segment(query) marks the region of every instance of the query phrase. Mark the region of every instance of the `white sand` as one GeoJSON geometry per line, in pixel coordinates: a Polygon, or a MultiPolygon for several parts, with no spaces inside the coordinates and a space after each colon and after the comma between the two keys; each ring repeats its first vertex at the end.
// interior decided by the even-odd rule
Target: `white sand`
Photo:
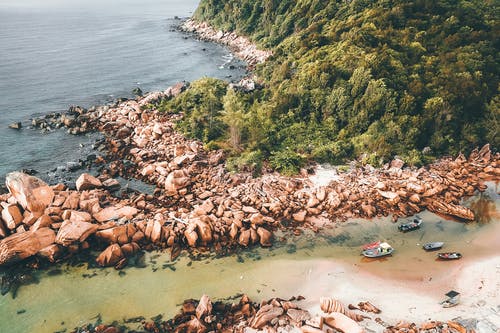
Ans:
{"type": "MultiPolygon", "coordinates": [[[[309,275],[311,278],[304,282],[302,289],[306,298],[305,307],[315,314],[320,314],[319,303],[319,297],[325,296],[335,298],[347,305],[352,304],[356,305],[361,301],[369,301],[383,311],[380,315],[368,314],[373,319],[378,317],[390,324],[396,324],[400,319],[420,324],[431,319],[445,321],[460,317],[464,319],[474,318],[481,321],[484,328],[479,332],[496,332],[500,327],[500,256],[472,263],[466,263],[451,271],[449,276],[439,278],[428,281],[408,281],[385,279],[362,272],[355,266],[350,267],[326,260],[317,262],[311,266],[309,275]],[[443,309],[439,303],[451,288],[462,293],[460,304],[452,308],[443,309]]],[[[366,320],[361,324],[370,331],[381,332],[383,328],[372,320],[366,320]]]]}

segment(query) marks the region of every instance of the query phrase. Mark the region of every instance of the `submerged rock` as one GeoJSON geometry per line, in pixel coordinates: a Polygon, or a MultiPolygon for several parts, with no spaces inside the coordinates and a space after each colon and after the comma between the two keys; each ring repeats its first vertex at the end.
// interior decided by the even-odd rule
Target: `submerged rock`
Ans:
{"type": "Polygon", "coordinates": [[[19,130],[22,128],[22,123],[20,122],[16,122],[11,124],[10,123],[9,128],[19,130]]]}

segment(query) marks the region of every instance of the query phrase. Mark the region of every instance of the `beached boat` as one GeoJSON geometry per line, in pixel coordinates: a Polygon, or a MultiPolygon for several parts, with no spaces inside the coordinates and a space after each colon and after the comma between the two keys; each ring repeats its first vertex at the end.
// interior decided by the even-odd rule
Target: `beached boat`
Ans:
{"type": "Polygon", "coordinates": [[[454,260],[459,259],[463,256],[459,253],[455,252],[446,252],[444,253],[438,253],[438,258],[444,260],[454,260]]]}
{"type": "Polygon", "coordinates": [[[443,301],[439,303],[443,306],[441,307],[447,308],[455,306],[459,304],[460,300],[460,293],[456,291],[452,290],[445,294],[445,295],[447,298],[443,301]]]}
{"type": "Polygon", "coordinates": [[[398,229],[403,232],[411,231],[420,228],[421,225],[423,221],[421,217],[420,219],[419,215],[415,216],[413,220],[409,221],[398,226],[398,229]]]}
{"type": "Polygon", "coordinates": [[[440,249],[443,247],[444,243],[442,242],[430,242],[423,245],[423,249],[427,251],[431,251],[435,250],[440,249]]]}
{"type": "Polygon", "coordinates": [[[394,250],[388,243],[384,242],[383,242],[378,245],[378,246],[362,250],[362,254],[366,257],[373,258],[385,256],[392,254],[394,250]]]}

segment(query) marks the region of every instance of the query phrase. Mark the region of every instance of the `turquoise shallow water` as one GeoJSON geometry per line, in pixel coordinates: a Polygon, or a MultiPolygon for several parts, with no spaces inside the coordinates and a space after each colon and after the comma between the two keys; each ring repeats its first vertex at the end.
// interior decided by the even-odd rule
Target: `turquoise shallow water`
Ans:
{"type": "MultiPolygon", "coordinates": [[[[421,213],[425,222],[420,230],[403,234],[397,231],[396,225],[387,218],[371,220],[353,220],[342,225],[317,234],[306,232],[300,236],[287,236],[285,241],[270,249],[251,249],[226,257],[194,261],[185,254],[173,264],[168,253],[150,253],[146,255],[146,268],[127,268],[120,272],[113,269],[90,269],[60,265],[38,274],[40,283],[20,287],[15,300],[9,295],[0,298],[0,332],[54,332],[96,321],[99,316],[105,322],[143,316],[150,318],[159,314],[168,319],[176,314],[182,301],[189,298],[198,298],[205,293],[215,299],[224,299],[245,292],[255,301],[276,297],[289,297],[306,294],[313,289],[318,278],[315,272],[324,272],[325,263],[334,268],[331,274],[331,283],[335,283],[335,276],[344,274],[343,265],[389,280],[393,279],[425,284],[430,287],[448,273],[466,262],[498,255],[496,251],[500,233],[500,202],[497,188],[492,183],[487,192],[468,200],[467,205],[473,207],[479,215],[480,222],[465,224],[447,220],[428,212],[421,213]],[[396,250],[392,256],[381,260],[367,260],[360,255],[360,245],[379,239],[388,241],[396,250]],[[460,262],[439,262],[435,260],[436,252],[428,253],[422,250],[422,244],[431,241],[445,241],[444,251],[459,251],[465,256],[460,262]],[[63,274],[55,275],[49,273],[55,269],[63,270],[63,274]]],[[[324,278],[317,288],[329,288],[324,278]]],[[[322,290],[313,291],[322,295],[322,290]]]]}
{"type": "MultiPolygon", "coordinates": [[[[174,83],[185,80],[189,81],[205,76],[232,79],[244,73],[241,69],[229,70],[229,52],[220,46],[191,39],[171,28],[179,22],[174,16],[189,17],[197,6],[198,0],[113,0],[109,1],[85,0],[64,1],[60,0],[39,1],[35,0],[1,0],[0,5],[0,138],[0,181],[7,172],[24,168],[46,171],[79,158],[82,153],[81,143],[88,147],[92,138],[71,136],[61,131],[43,135],[36,131],[28,130],[16,131],[7,128],[10,123],[21,121],[27,126],[31,117],[57,111],[63,111],[73,104],[87,107],[130,95],[133,88],[139,87],[144,91],[162,90],[174,83]]],[[[233,61],[232,65],[239,66],[243,63],[233,61]]]]}

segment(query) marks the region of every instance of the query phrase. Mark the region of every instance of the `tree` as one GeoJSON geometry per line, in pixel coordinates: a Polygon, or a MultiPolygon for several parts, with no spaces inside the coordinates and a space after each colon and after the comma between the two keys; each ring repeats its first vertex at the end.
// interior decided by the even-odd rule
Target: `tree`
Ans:
{"type": "Polygon", "coordinates": [[[228,88],[226,95],[223,98],[223,109],[220,113],[220,120],[228,126],[230,135],[229,140],[230,144],[235,151],[240,151],[241,149],[240,145],[241,141],[241,132],[247,118],[242,104],[233,88],[228,88]]]}

